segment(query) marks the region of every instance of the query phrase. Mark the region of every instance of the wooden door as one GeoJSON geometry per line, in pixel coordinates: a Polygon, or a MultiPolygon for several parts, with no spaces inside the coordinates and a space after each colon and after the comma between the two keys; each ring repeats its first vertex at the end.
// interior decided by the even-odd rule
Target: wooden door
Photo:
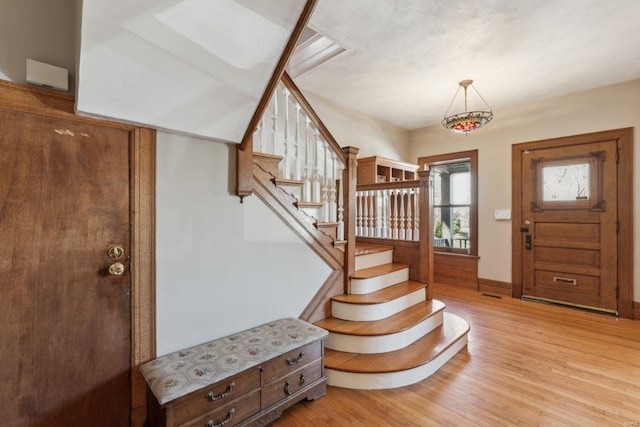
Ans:
{"type": "Polygon", "coordinates": [[[616,139],[590,143],[528,150],[521,151],[522,215],[520,227],[522,251],[522,296],[612,312],[617,312],[617,173],[616,164],[617,144],[616,139]]]}
{"type": "Polygon", "coordinates": [[[0,276],[0,424],[8,426],[126,426],[130,424],[131,396],[130,387],[131,343],[129,258],[130,254],[130,206],[129,181],[130,167],[129,132],[122,129],[10,111],[0,111],[0,276]],[[121,276],[109,274],[108,267],[118,261],[126,268],[121,276]],[[122,246],[123,255],[108,256],[109,246],[122,246]]]}

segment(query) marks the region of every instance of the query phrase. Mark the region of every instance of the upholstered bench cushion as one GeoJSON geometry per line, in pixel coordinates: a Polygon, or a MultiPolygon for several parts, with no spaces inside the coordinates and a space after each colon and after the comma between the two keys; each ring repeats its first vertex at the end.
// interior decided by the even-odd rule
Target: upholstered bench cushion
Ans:
{"type": "Polygon", "coordinates": [[[164,356],[141,365],[140,370],[150,388],[161,405],[260,364],[281,354],[329,335],[326,330],[295,318],[287,318],[268,323],[257,327],[164,356]]]}

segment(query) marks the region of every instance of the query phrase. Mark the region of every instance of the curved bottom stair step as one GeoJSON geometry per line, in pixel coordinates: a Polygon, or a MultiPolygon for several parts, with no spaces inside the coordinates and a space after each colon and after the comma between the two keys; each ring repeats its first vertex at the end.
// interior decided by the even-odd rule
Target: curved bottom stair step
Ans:
{"type": "Polygon", "coordinates": [[[445,306],[442,302],[432,299],[417,304],[394,315],[378,321],[346,321],[331,317],[320,321],[315,324],[329,331],[329,335],[325,340],[325,348],[339,351],[355,353],[378,353],[394,351],[406,347],[441,325],[443,321],[443,314],[445,306]]]}
{"type": "Polygon", "coordinates": [[[354,389],[382,389],[400,387],[421,381],[434,373],[467,344],[467,335],[469,331],[469,324],[461,318],[449,313],[444,313],[444,320],[442,325],[410,345],[399,350],[385,353],[363,354],[342,352],[325,349],[325,370],[329,385],[354,389]]]}

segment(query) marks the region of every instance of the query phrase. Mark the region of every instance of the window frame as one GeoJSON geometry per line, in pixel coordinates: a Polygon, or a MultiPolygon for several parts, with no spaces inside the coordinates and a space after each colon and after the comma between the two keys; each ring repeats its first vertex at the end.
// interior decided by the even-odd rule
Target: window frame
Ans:
{"type": "MultiPolygon", "coordinates": [[[[471,150],[444,154],[419,157],[418,162],[421,171],[427,166],[430,169],[435,166],[441,166],[468,162],[470,165],[470,187],[469,222],[469,243],[470,247],[468,250],[462,249],[431,246],[435,252],[453,253],[477,257],[479,244],[478,235],[478,150],[471,150]]],[[[431,221],[433,224],[433,217],[431,221]]]]}

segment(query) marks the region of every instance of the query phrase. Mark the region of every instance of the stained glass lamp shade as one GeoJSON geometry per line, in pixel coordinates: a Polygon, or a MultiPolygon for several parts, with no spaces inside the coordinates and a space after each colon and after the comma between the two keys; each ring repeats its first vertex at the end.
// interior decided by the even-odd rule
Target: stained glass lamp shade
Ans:
{"type": "Polygon", "coordinates": [[[491,108],[477,90],[472,86],[473,80],[464,80],[459,83],[459,87],[454,96],[449,107],[445,113],[445,116],[441,123],[446,128],[454,132],[462,133],[466,134],[482,127],[488,123],[493,119],[493,114],[491,108]],[[480,110],[476,111],[467,111],[467,90],[470,85],[476,92],[480,98],[488,108],[489,111],[484,111],[480,110]],[[463,112],[447,116],[455,100],[460,88],[464,88],[464,95],[465,111],[463,112]]]}

